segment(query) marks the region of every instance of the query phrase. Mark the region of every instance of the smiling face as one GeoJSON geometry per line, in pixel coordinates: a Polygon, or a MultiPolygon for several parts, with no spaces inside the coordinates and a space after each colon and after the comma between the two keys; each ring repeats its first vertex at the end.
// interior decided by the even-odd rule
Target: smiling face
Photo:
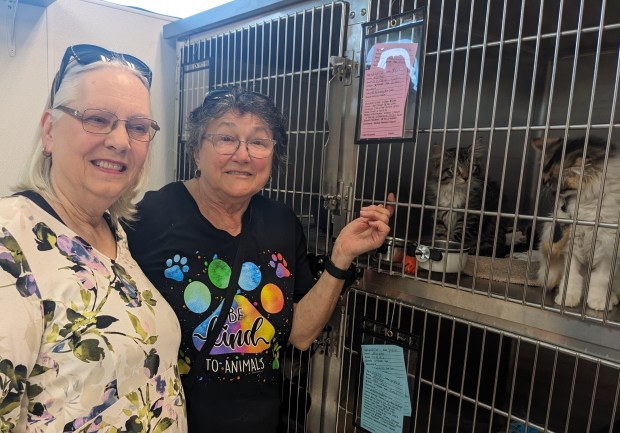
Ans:
{"type": "MultiPolygon", "coordinates": [[[[51,111],[46,111],[41,119],[43,145],[45,150],[51,153],[52,162],[50,176],[52,186],[56,195],[71,201],[75,205],[87,210],[98,212],[106,209],[112,204],[129,188],[135,184],[144,164],[148,151],[149,143],[133,140],[128,137],[124,122],[118,122],[115,129],[108,134],[93,134],[85,131],[80,120],[66,114],[53,113],[57,120],[53,119],[51,111]]],[[[142,82],[134,75],[127,71],[103,68],[83,73],[82,79],[76,93],[79,97],[64,104],[80,112],[92,108],[102,109],[113,113],[120,119],[130,119],[134,117],[151,117],[149,92],[142,82]]]]}
{"type": "MultiPolygon", "coordinates": [[[[222,202],[241,203],[249,201],[251,197],[262,189],[269,179],[273,156],[262,159],[251,158],[244,143],[241,144],[235,153],[231,155],[221,155],[217,153],[209,139],[204,139],[195,156],[196,164],[202,173],[199,179],[200,186],[206,193],[222,202]]],[[[205,129],[205,133],[228,135],[244,141],[255,139],[273,139],[273,133],[267,124],[257,116],[250,114],[239,115],[236,111],[229,111],[222,116],[209,122],[205,129]]]]}

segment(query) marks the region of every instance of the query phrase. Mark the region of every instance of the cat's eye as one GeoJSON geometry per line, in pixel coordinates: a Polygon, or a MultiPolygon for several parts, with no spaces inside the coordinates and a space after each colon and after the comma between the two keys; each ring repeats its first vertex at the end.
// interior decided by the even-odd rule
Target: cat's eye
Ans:
{"type": "Polygon", "coordinates": [[[555,193],[557,185],[557,182],[551,178],[545,178],[542,183],[543,183],[543,187],[547,189],[549,192],[554,193],[555,193]]]}

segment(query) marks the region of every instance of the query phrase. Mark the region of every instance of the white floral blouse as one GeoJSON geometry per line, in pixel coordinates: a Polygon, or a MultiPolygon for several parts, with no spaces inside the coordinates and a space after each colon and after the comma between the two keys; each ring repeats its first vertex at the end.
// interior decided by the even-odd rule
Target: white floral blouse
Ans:
{"type": "Polygon", "coordinates": [[[180,340],[180,327],[173,311],[144,275],[130,255],[122,228],[117,229],[117,258],[112,260],[95,250],[58,220],[27,198],[19,196],[0,199],[0,432],[133,432],[174,433],[187,431],[184,398],[177,366],[177,357],[180,340]]]}

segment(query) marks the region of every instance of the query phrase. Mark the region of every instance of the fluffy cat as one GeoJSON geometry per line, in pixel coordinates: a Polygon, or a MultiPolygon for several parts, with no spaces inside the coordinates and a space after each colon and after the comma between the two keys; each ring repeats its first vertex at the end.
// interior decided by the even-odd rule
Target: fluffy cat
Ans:
{"type": "MultiPolygon", "coordinates": [[[[617,223],[620,210],[620,158],[614,146],[610,146],[607,170],[605,180],[602,173],[607,145],[605,140],[591,136],[588,141],[585,160],[583,155],[585,143],[585,137],[569,140],[564,146],[562,138],[548,138],[544,157],[542,180],[544,186],[555,196],[558,186],[560,191],[556,217],[595,222],[599,197],[604,186],[599,222],[617,223]],[[577,192],[581,183],[581,196],[577,205],[577,192]],[[564,162],[562,168],[560,162],[564,153],[564,162]]],[[[582,297],[588,265],[593,246],[594,250],[587,301],[588,307],[597,310],[605,309],[611,270],[615,267],[615,278],[620,277],[619,261],[612,263],[615,247],[616,229],[599,227],[593,245],[594,226],[579,224],[575,226],[571,263],[567,264],[571,237],[572,223],[559,223],[545,222],[542,227],[538,252],[540,263],[538,274],[539,281],[543,284],[546,276],[546,288],[560,287],[554,301],[560,305],[565,295],[565,305],[571,307],[578,305],[582,297]],[[567,282],[565,276],[566,266],[570,267],[567,282]]],[[[612,284],[609,309],[618,303],[618,284],[612,284]]],[[[542,151],[543,139],[533,140],[533,147],[542,151]]]]}
{"type": "MultiPolygon", "coordinates": [[[[465,207],[468,193],[467,209],[480,211],[482,207],[483,193],[485,188],[484,165],[486,161],[487,149],[479,138],[473,145],[457,148],[443,150],[440,144],[431,145],[429,157],[429,178],[426,184],[426,203],[433,206],[452,207],[452,211],[438,210],[435,225],[435,239],[446,239],[449,231],[449,240],[460,242],[464,238],[466,244],[471,246],[470,254],[476,253],[477,242],[480,236],[479,255],[491,256],[495,247],[495,257],[503,257],[505,253],[506,227],[500,223],[496,242],[495,233],[497,217],[484,215],[482,227],[480,227],[480,214],[468,213],[465,221],[465,207]]],[[[498,185],[489,181],[486,185],[486,193],[484,211],[496,212],[500,201],[498,185]]]]}

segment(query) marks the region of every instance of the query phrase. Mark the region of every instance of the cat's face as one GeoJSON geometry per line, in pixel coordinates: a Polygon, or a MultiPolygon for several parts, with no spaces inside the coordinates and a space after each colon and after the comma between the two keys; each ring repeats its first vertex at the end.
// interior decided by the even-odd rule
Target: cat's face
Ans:
{"type": "MultiPolygon", "coordinates": [[[[590,137],[584,159],[585,138],[570,139],[564,146],[563,138],[548,138],[543,160],[542,185],[554,194],[559,186],[561,195],[577,191],[582,181],[586,185],[600,179],[600,175],[603,167],[606,150],[606,142],[594,137],[590,137]]],[[[536,139],[531,143],[537,150],[542,151],[544,139],[536,139]]]]}
{"type": "Polygon", "coordinates": [[[430,154],[430,171],[431,177],[435,182],[440,179],[441,184],[450,184],[454,181],[455,185],[462,185],[467,183],[470,176],[470,165],[472,180],[481,176],[483,162],[483,157],[486,153],[486,149],[479,139],[475,144],[466,147],[454,148],[442,150],[442,146],[438,144],[432,144],[430,154]]]}

